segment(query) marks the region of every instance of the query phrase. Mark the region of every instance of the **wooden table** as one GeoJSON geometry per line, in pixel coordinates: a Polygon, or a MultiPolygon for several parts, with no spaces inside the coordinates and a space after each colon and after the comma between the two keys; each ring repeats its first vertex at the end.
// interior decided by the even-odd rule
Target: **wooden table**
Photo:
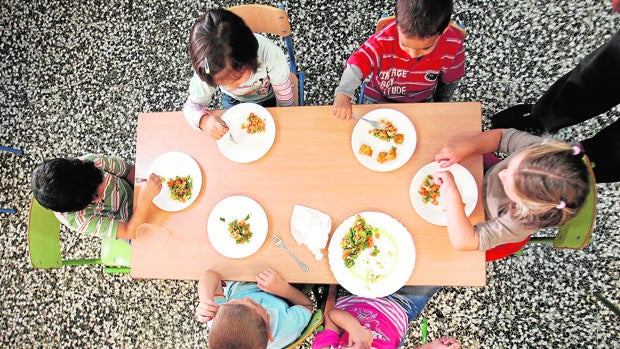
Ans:
{"type": "MultiPolygon", "coordinates": [[[[203,270],[210,268],[217,270],[225,279],[253,281],[256,273],[268,267],[275,269],[288,281],[294,283],[336,283],[328,264],[326,248],[323,260],[317,262],[307,247],[297,245],[290,232],[290,218],[294,204],[316,208],[331,216],[333,231],[346,218],[363,211],[380,211],[388,214],[402,223],[412,235],[416,249],[416,265],[407,285],[482,286],[486,283],[484,252],[457,252],[450,244],[446,228],[426,222],[414,210],[409,198],[410,181],[419,168],[432,161],[443,143],[450,139],[468,137],[481,132],[481,104],[476,102],[372,105],[354,105],[354,113],[363,114],[376,108],[387,107],[399,110],[411,118],[417,132],[417,146],[411,159],[402,168],[389,172],[372,172],[357,161],[351,149],[351,134],[355,123],[338,120],[331,115],[331,106],[312,106],[268,109],[275,119],[277,130],[273,146],[263,158],[248,164],[235,163],[221,155],[214,140],[188,126],[181,112],[147,113],[139,115],[137,133],[136,176],[147,177],[151,162],[166,151],[182,151],[192,156],[199,164],[205,179],[200,194],[190,207],[175,213],[166,212],[154,207],[146,224],[140,227],[137,238],[133,241],[131,274],[133,278],[198,279],[203,270]],[[216,252],[208,240],[206,226],[210,211],[219,201],[231,195],[247,195],[261,204],[267,213],[270,233],[277,232],[295,254],[309,266],[309,272],[303,272],[286,253],[267,241],[254,255],[243,259],[229,259],[216,252]]],[[[476,156],[465,159],[461,164],[471,171],[478,184],[481,198],[482,157],[476,156]]],[[[470,219],[473,223],[485,219],[480,199],[470,219]]]]}

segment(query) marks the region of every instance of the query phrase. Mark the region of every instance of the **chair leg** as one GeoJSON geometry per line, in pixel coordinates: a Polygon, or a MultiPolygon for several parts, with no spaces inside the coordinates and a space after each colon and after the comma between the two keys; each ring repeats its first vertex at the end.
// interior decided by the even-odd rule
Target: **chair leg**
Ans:
{"type": "Polygon", "coordinates": [[[23,153],[23,151],[19,149],[13,148],[12,147],[0,146],[0,150],[3,151],[5,151],[13,153],[20,155],[24,154],[23,153]]]}
{"type": "Polygon", "coordinates": [[[299,106],[304,106],[304,88],[305,74],[302,72],[298,72],[298,76],[299,94],[299,106]]]}
{"type": "Polygon", "coordinates": [[[616,305],[614,304],[605,297],[599,292],[596,292],[594,295],[607,307],[615,314],[620,317],[620,308],[616,305]]]}

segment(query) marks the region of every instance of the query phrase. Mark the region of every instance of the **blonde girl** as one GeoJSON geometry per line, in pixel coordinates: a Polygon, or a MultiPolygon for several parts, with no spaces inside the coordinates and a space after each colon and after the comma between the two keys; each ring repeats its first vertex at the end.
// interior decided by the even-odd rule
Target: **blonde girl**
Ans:
{"type": "Polygon", "coordinates": [[[584,154],[579,146],[572,146],[562,142],[546,139],[513,129],[497,129],[487,131],[466,140],[445,144],[435,158],[445,168],[470,155],[500,152],[508,155],[505,159],[494,164],[485,173],[483,185],[483,202],[485,210],[486,221],[472,225],[465,213],[460,194],[450,171],[439,171],[436,176],[442,181],[441,195],[445,195],[448,220],[448,232],[452,244],[456,249],[487,251],[487,261],[502,258],[519,250],[529,239],[532,234],[544,228],[560,226],[577,214],[584,203],[589,192],[590,176],[588,167],[582,159],[584,154]],[[508,250],[504,244],[514,244],[508,250]]]}

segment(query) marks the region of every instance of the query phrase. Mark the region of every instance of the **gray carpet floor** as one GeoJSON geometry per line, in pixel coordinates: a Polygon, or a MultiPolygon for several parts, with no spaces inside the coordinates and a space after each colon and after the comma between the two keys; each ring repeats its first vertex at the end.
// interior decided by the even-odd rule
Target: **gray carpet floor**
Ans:
{"type": "MultiPolygon", "coordinates": [[[[0,9],[0,145],[18,147],[26,152],[21,156],[0,152],[0,206],[18,209],[16,214],[0,215],[0,348],[100,348],[206,348],[207,330],[192,319],[196,302],[195,281],[135,280],[125,275],[107,275],[97,266],[67,267],[57,270],[34,270],[29,263],[26,234],[30,194],[29,176],[33,166],[43,158],[78,156],[86,152],[106,153],[134,160],[137,116],[141,112],[181,110],[191,73],[187,52],[188,29],[206,8],[243,3],[178,0],[46,1],[3,0],[0,9]]],[[[443,288],[430,302],[420,318],[412,322],[405,348],[413,348],[420,340],[421,317],[428,317],[430,338],[437,338],[441,333],[435,313],[438,308],[448,317],[450,335],[459,338],[465,348],[620,348],[620,319],[593,296],[597,291],[616,304],[620,304],[619,184],[598,184],[598,220],[591,244],[581,251],[555,250],[548,246],[528,245],[522,255],[487,264],[487,286],[483,288],[443,288]]],[[[620,15],[612,12],[608,0],[521,0],[456,0],[454,18],[467,27],[467,72],[453,100],[482,102],[485,130],[492,114],[516,103],[535,101],[547,87],[620,28],[620,15]]],[[[330,104],[345,59],[369,36],[380,13],[393,13],[393,1],[366,1],[284,0],[291,18],[298,62],[307,75],[305,94],[307,105],[330,104]]],[[[586,122],[557,132],[553,137],[574,142],[589,136],[619,117],[619,107],[586,122]]],[[[97,254],[99,241],[63,232],[63,253],[68,257],[84,257],[97,254]]]]}

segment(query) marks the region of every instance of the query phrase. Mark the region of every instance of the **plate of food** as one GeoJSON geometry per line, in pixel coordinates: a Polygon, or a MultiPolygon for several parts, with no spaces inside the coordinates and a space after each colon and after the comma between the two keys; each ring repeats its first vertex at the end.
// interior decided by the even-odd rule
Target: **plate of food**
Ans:
{"type": "Polygon", "coordinates": [[[383,122],[387,127],[383,130],[376,129],[364,120],[359,120],[356,124],[353,130],[351,139],[352,149],[355,156],[361,164],[369,169],[380,172],[386,172],[398,169],[404,165],[412,156],[416,147],[417,139],[416,131],[410,119],[405,115],[397,110],[385,108],[381,108],[369,112],[363,116],[364,118],[383,122]]]}
{"type": "Polygon", "coordinates": [[[216,204],[210,213],[207,224],[207,232],[209,240],[216,251],[225,256],[231,258],[244,258],[249,256],[256,252],[263,244],[266,238],[268,231],[268,222],[266,214],[264,210],[260,204],[247,196],[237,195],[225,198],[216,204]]]}
{"type": "Polygon", "coordinates": [[[472,174],[466,168],[459,164],[454,164],[444,169],[440,168],[438,162],[432,162],[420,168],[413,178],[410,185],[410,200],[416,212],[424,219],[433,224],[443,226],[447,226],[447,214],[446,214],[444,197],[441,196],[441,184],[436,179],[435,173],[444,170],[449,170],[453,175],[461,196],[466,213],[469,217],[475,208],[478,198],[478,190],[476,182],[472,174]]]}
{"type": "Polygon", "coordinates": [[[365,297],[382,297],[392,294],[406,284],[414,268],[415,262],[415,248],[411,235],[400,222],[388,215],[380,212],[361,212],[346,219],[338,226],[332,235],[328,250],[328,258],[331,271],[338,282],[351,293],[365,297]]]}
{"type": "Polygon", "coordinates": [[[202,185],[202,174],[199,166],[195,160],[189,155],[185,153],[176,151],[172,151],[163,154],[156,158],[150,167],[150,172],[159,175],[162,180],[162,188],[160,192],[152,201],[155,205],[163,210],[173,212],[182,210],[192,204],[196,199],[200,192],[202,185]]]}
{"type": "Polygon", "coordinates": [[[227,159],[240,163],[247,163],[255,161],[264,156],[270,149],[274,142],[276,129],[274,120],[269,111],[260,105],[252,103],[240,103],[227,110],[222,116],[222,120],[228,125],[232,140],[228,133],[216,141],[219,150],[227,159]]]}

